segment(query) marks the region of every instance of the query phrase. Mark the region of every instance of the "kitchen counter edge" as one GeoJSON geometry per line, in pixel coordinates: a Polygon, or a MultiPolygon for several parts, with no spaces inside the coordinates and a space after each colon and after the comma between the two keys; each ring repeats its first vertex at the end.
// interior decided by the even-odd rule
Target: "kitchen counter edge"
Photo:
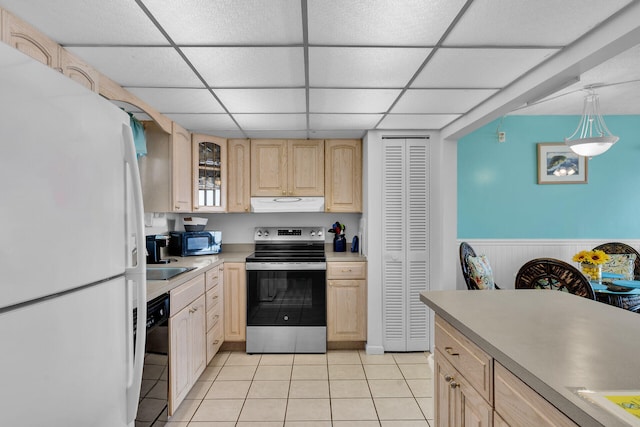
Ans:
{"type": "Polygon", "coordinates": [[[168,257],[172,261],[167,264],[162,264],[148,265],[148,268],[161,267],[195,267],[195,269],[181,274],[169,280],[147,280],[147,302],[161,295],[166,293],[210,269],[226,262],[235,262],[244,263],[246,258],[252,252],[246,252],[224,252],[214,255],[204,255],[188,257],[168,257]]]}
{"type": "Polygon", "coordinates": [[[601,303],[561,292],[534,290],[457,291],[428,291],[420,293],[420,300],[544,398],[581,426],[628,426],[625,422],[610,412],[580,396],[575,389],[602,390],[633,390],[638,388],[628,376],[638,364],[635,358],[640,346],[632,340],[621,341],[612,335],[612,330],[604,325],[616,324],[623,336],[639,336],[640,329],[634,313],[601,303]],[[580,330],[579,335],[584,342],[564,346],[560,343],[568,336],[576,337],[576,325],[589,326],[580,330]],[[568,352],[569,347],[580,354],[581,373],[576,373],[575,367],[567,364],[577,356],[568,352]],[[541,365],[540,360],[548,360],[551,354],[556,357],[564,352],[565,358],[554,364],[541,365]],[[590,353],[588,347],[598,341],[602,344],[597,355],[590,353]],[[619,363],[626,367],[627,376],[622,376],[619,368],[619,363]],[[531,319],[537,319],[536,324],[531,324],[531,319]],[[584,357],[587,352],[590,357],[584,357]]]}

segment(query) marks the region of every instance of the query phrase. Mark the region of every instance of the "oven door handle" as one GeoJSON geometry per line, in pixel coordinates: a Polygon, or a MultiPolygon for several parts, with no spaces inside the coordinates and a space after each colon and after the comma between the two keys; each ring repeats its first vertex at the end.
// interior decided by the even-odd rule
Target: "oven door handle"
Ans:
{"type": "Polygon", "coordinates": [[[247,271],[326,271],[326,262],[247,262],[245,267],[247,271]]]}

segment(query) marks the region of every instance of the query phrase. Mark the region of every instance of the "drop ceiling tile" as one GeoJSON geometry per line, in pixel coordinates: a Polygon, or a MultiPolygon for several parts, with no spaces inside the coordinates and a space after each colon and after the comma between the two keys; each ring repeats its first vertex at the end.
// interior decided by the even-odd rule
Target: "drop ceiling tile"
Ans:
{"type": "Polygon", "coordinates": [[[199,133],[201,134],[217,136],[223,138],[234,138],[243,139],[248,137],[240,130],[225,130],[202,128],[198,128],[193,130],[194,133],[199,133]]]}
{"type": "Polygon", "coordinates": [[[515,49],[469,48],[451,49],[441,48],[436,52],[412,84],[411,88],[501,88],[507,85],[530,69],[553,55],[558,50],[552,49],[515,49]]]}
{"type": "Polygon", "coordinates": [[[306,130],[306,114],[233,114],[234,117],[242,129],[246,131],[257,130],[306,130]]]}
{"type": "Polygon", "coordinates": [[[166,114],[166,116],[188,130],[193,132],[196,129],[225,130],[235,130],[239,129],[228,114],[166,114]]]}
{"type": "Polygon", "coordinates": [[[143,0],[146,5],[174,41],[178,44],[267,44],[274,43],[299,44],[303,42],[300,0],[258,0],[248,1],[226,0],[183,0],[179,1],[153,0],[143,0]]]}
{"type": "Polygon", "coordinates": [[[489,97],[497,92],[497,90],[489,89],[409,89],[403,95],[390,112],[393,113],[465,113],[489,97]]]}
{"type": "Polygon", "coordinates": [[[305,89],[218,89],[214,91],[221,101],[231,113],[306,113],[306,100],[305,89]]]}
{"type": "Polygon", "coordinates": [[[368,129],[355,129],[351,130],[310,130],[310,138],[319,139],[361,139],[364,135],[368,129]]]}
{"type": "Polygon", "coordinates": [[[361,129],[373,129],[383,115],[381,114],[310,114],[309,121],[310,128],[316,130],[338,130],[361,129]]]}
{"type": "Polygon", "coordinates": [[[304,59],[303,47],[243,47],[239,48],[221,47],[191,47],[182,49],[185,54],[211,87],[235,87],[240,88],[274,86],[304,86],[305,82],[304,59]]]}
{"type": "Polygon", "coordinates": [[[365,88],[403,88],[432,50],[427,48],[369,48],[309,47],[309,76],[310,86],[338,88],[342,87],[365,88]]]}
{"type": "Polygon", "coordinates": [[[597,86],[604,84],[611,84],[625,82],[634,82],[635,85],[640,79],[640,45],[638,45],[583,73],[580,77],[580,86],[584,87],[592,85],[597,86]]]}
{"type": "Polygon", "coordinates": [[[422,115],[416,114],[388,114],[377,127],[377,129],[393,129],[400,130],[404,129],[408,130],[415,129],[441,129],[462,115],[456,114],[443,114],[439,115],[433,114],[429,115],[429,114],[422,115]]]}
{"type": "Polygon", "coordinates": [[[413,0],[400,2],[396,0],[354,0],[350,1],[338,0],[308,0],[309,30],[309,43],[316,44],[361,45],[379,45],[390,46],[394,45],[413,46],[435,45],[465,2],[464,0],[432,0],[428,2],[413,0]]]}
{"type": "Polygon", "coordinates": [[[248,138],[257,138],[265,139],[263,138],[286,139],[307,139],[307,131],[305,130],[292,131],[282,130],[251,130],[245,132],[248,138]]]}
{"type": "Polygon", "coordinates": [[[150,88],[126,87],[127,90],[147,103],[163,114],[172,113],[224,113],[224,110],[207,89],[183,88],[150,88]]]}
{"type": "Polygon", "coordinates": [[[126,0],[92,1],[80,0],[1,0],[0,5],[17,16],[21,18],[58,43],[63,45],[76,44],[98,44],[102,45],[125,44],[139,44],[168,45],[168,41],[134,1],[126,0]]]}
{"type": "Polygon", "coordinates": [[[564,46],[574,41],[603,21],[619,9],[632,1],[628,0],[616,0],[604,2],[600,0],[538,0],[529,2],[506,0],[475,0],[445,40],[444,45],[485,46],[489,45],[504,46],[564,46]]]}
{"type": "Polygon", "coordinates": [[[400,89],[315,89],[313,88],[309,90],[309,110],[313,113],[379,113],[386,112],[401,91],[400,89]]]}
{"type": "Polygon", "coordinates": [[[174,49],[170,47],[70,47],[69,50],[114,81],[122,86],[171,87],[203,87],[202,83],[174,49]]]}

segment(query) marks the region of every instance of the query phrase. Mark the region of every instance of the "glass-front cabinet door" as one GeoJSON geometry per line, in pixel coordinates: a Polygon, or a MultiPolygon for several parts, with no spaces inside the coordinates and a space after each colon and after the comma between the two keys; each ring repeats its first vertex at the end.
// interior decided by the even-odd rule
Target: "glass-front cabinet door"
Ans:
{"type": "Polygon", "coordinates": [[[227,140],[223,138],[200,134],[193,134],[192,138],[193,146],[193,204],[194,212],[226,212],[227,204],[227,140]]]}

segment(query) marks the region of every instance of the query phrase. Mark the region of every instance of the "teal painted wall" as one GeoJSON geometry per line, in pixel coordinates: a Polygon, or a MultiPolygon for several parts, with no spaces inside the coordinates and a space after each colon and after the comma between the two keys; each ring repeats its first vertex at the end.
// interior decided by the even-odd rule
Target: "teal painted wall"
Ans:
{"type": "Polygon", "coordinates": [[[537,185],[537,142],[560,142],[574,131],[579,121],[579,116],[507,116],[501,122],[497,120],[460,139],[457,148],[458,239],[482,238],[487,239],[517,238],[566,239],[640,239],[640,116],[606,116],[605,121],[613,134],[621,139],[607,152],[588,161],[588,184],[537,185]],[[506,134],[506,142],[500,144],[497,140],[498,125],[506,134]]]}

